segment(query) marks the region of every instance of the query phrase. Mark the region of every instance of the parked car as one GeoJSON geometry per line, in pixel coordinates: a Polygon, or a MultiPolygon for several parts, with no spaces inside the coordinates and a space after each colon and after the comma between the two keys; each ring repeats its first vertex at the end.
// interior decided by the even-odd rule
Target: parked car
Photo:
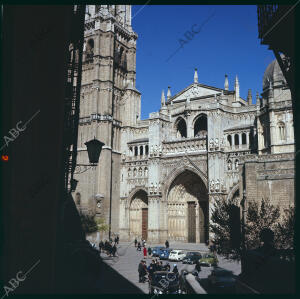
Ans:
{"type": "Polygon", "coordinates": [[[162,260],[167,260],[169,257],[169,255],[172,250],[173,249],[167,248],[165,249],[161,249],[160,253],[159,254],[159,258],[162,260]]]}
{"type": "Polygon", "coordinates": [[[154,273],[151,280],[149,280],[149,294],[181,294],[181,290],[179,284],[179,277],[175,273],[166,271],[156,271],[158,272],[154,272],[154,273]]]}
{"type": "Polygon", "coordinates": [[[155,257],[159,257],[159,255],[161,251],[162,250],[166,248],[162,246],[157,246],[159,247],[154,247],[152,250],[152,256],[155,257]]]}
{"type": "Polygon", "coordinates": [[[179,261],[183,260],[183,259],[186,255],[186,253],[184,251],[180,250],[173,250],[170,252],[169,259],[171,261],[179,261]]]}
{"type": "Polygon", "coordinates": [[[234,272],[221,268],[215,268],[208,277],[208,281],[211,286],[212,286],[218,291],[235,293],[236,276],[232,273],[234,272]]]}
{"type": "Polygon", "coordinates": [[[184,265],[185,264],[195,264],[198,260],[202,258],[202,256],[200,252],[187,252],[185,257],[184,257],[182,261],[184,265]]]}
{"type": "Polygon", "coordinates": [[[211,253],[205,253],[201,256],[203,257],[199,260],[201,266],[209,266],[209,267],[213,266],[217,266],[218,262],[217,256],[211,253]]]}

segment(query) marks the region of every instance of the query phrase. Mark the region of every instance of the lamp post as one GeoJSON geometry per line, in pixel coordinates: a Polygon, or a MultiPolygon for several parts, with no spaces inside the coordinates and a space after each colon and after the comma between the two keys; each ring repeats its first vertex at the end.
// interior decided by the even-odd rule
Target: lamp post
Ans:
{"type": "Polygon", "coordinates": [[[76,170],[78,170],[73,173],[75,174],[79,174],[84,172],[93,167],[97,166],[102,149],[102,148],[105,144],[94,137],[95,138],[85,143],[87,150],[90,164],[81,164],[77,163],[76,166],[76,170]]]}

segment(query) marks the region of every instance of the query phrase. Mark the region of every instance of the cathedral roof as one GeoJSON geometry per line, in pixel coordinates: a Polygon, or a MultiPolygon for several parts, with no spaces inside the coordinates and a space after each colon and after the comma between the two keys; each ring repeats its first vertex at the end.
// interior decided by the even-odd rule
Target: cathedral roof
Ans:
{"type": "Polygon", "coordinates": [[[270,80],[273,84],[273,86],[277,84],[275,83],[280,83],[280,86],[283,82],[287,82],[286,81],[281,70],[279,65],[276,59],[274,59],[268,66],[265,71],[263,78],[263,90],[268,89],[269,87],[269,82],[270,80]]]}
{"type": "Polygon", "coordinates": [[[175,102],[187,99],[188,98],[194,98],[206,96],[212,96],[212,95],[221,93],[223,91],[224,94],[229,93],[231,93],[226,90],[214,87],[199,83],[193,83],[186,87],[186,88],[175,95],[168,100],[168,103],[172,101],[175,102]]]}

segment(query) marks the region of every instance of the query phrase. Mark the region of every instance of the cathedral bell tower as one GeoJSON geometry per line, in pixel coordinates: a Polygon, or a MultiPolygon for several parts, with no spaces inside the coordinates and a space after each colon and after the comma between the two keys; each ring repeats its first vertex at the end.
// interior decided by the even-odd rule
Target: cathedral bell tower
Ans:
{"type": "Polygon", "coordinates": [[[104,220],[106,224],[110,226],[110,234],[118,233],[119,213],[120,183],[119,173],[120,165],[120,150],[121,128],[128,118],[132,118],[131,122],[140,117],[140,93],[135,89],[136,75],[136,45],[137,35],[131,28],[131,5],[88,5],[86,13],[85,22],[81,97],[80,106],[80,121],[78,133],[78,164],[89,164],[86,148],[84,143],[95,137],[106,144],[102,150],[98,166],[89,169],[83,172],[79,170],[76,178],[79,182],[75,194],[80,194],[81,204],[78,208],[104,220]],[[128,107],[126,116],[124,107],[128,107]]]}

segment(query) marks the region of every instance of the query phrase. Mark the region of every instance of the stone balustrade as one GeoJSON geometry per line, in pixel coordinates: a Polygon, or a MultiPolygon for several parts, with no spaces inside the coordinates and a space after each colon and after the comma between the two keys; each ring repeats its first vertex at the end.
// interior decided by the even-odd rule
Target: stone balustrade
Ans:
{"type": "Polygon", "coordinates": [[[206,141],[206,137],[201,137],[197,138],[184,138],[180,140],[171,141],[167,141],[163,142],[162,149],[162,154],[166,155],[173,154],[185,153],[185,152],[189,153],[193,152],[206,151],[207,147],[206,141]]]}

